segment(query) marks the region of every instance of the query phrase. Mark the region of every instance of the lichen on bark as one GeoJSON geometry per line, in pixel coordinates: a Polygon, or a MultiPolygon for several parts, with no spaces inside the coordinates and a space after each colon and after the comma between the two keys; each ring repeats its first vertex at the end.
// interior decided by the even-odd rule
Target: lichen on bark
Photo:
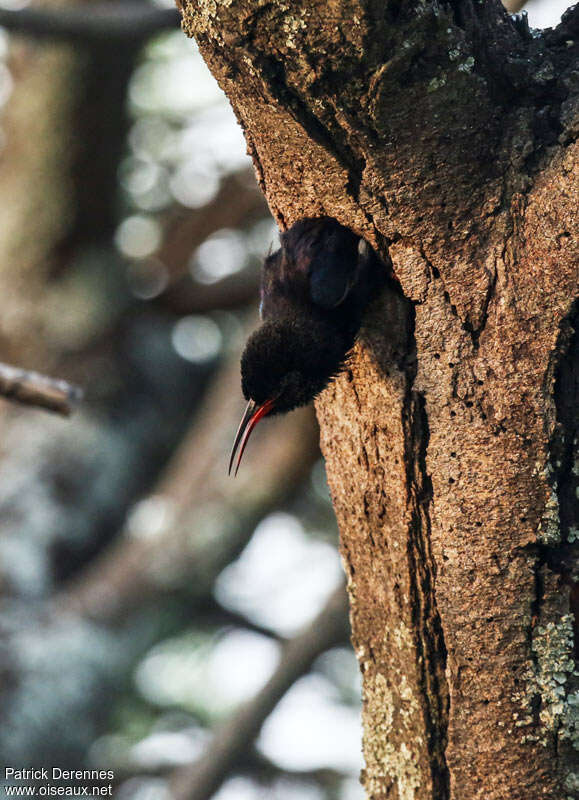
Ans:
{"type": "MultiPolygon", "coordinates": [[[[400,800],[413,800],[423,780],[418,761],[411,748],[412,736],[409,737],[409,744],[403,740],[397,747],[393,742],[393,731],[396,703],[387,681],[381,673],[376,673],[372,680],[366,680],[364,687],[364,752],[367,766],[366,770],[368,777],[363,779],[369,796],[377,796],[385,791],[394,781],[400,800]]],[[[405,710],[411,717],[419,710],[418,703],[412,691],[403,680],[400,696],[403,701],[399,714],[404,720],[405,710]]]]}

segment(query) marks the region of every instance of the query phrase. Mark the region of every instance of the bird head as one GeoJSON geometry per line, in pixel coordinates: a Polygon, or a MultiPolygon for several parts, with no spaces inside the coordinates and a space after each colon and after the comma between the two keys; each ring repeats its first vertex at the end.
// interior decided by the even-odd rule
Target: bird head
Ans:
{"type": "Polygon", "coordinates": [[[250,336],[241,359],[242,389],[248,404],[236,436],[230,459],[230,472],[238,446],[237,471],[248,439],[255,426],[263,417],[286,412],[309,403],[321,392],[340,371],[352,342],[346,342],[334,327],[325,322],[309,318],[295,318],[267,322],[250,336]]]}

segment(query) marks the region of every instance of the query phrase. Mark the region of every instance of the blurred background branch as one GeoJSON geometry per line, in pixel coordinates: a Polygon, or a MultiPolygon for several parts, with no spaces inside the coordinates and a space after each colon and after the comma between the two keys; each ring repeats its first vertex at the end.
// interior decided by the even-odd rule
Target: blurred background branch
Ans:
{"type": "Polygon", "coordinates": [[[67,416],[72,412],[73,408],[80,400],[82,396],[81,389],[64,381],[47,377],[36,372],[28,371],[9,365],[0,363],[0,395],[19,403],[41,408],[67,416]]]}
{"type": "Polygon", "coordinates": [[[171,791],[175,800],[209,800],[230,772],[238,766],[244,754],[255,739],[265,720],[295,681],[309,670],[317,657],[330,647],[342,641],[347,630],[347,601],[345,586],[341,585],[331,596],[322,610],[309,626],[288,642],[282,651],[279,665],[265,686],[216,731],[208,748],[197,762],[176,772],[171,781],[171,791]]]}
{"type": "Polygon", "coordinates": [[[0,9],[0,26],[10,31],[40,38],[67,41],[79,44],[133,44],[140,43],[162,31],[178,28],[180,24],[180,17],[176,8],[162,8],[151,5],[146,2],[134,2],[125,0],[117,3],[94,2],[84,7],[61,7],[49,8],[27,7],[11,10],[4,8],[0,9]]]}

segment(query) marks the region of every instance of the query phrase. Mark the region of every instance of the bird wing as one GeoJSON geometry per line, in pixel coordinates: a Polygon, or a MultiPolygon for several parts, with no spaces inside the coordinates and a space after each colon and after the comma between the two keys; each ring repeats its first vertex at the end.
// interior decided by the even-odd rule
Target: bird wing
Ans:
{"type": "Polygon", "coordinates": [[[331,310],[341,305],[347,298],[360,276],[360,265],[366,256],[358,247],[366,244],[356,234],[330,217],[306,218],[297,222],[287,231],[281,234],[281,249],[266,258],[262,268],[260,314],[262,320],[284,316],[289,308],[313,304],[325,310],[331,310]]]}
{"type": "Polygon", "coordinates": [[[325,309],[331,309],[341,304],[346,298],[358,275],[358,247],[359,237],[330,217],[303,219],[295,224],[286,233],[282,234],[282,248],[285,252],[283,281],[302,282],[313,303],[325,309]]]}

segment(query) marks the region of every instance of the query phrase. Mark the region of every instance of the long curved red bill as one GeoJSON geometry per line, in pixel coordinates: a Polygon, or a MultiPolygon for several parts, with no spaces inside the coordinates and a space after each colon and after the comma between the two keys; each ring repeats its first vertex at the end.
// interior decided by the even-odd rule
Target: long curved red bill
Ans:
{"type": "Polygon", "coordinates": [[[250,400],[247,406],[237,431],[231,453],[229,465],[229,473],[230,475],[235,458],[236,452],[239,448],[234,476],[237,474],[243,454],[251,433],[258,422],[272,410],[274,404],[274,400],[268,400],[259,407],[253,400],[250,400]]]}

